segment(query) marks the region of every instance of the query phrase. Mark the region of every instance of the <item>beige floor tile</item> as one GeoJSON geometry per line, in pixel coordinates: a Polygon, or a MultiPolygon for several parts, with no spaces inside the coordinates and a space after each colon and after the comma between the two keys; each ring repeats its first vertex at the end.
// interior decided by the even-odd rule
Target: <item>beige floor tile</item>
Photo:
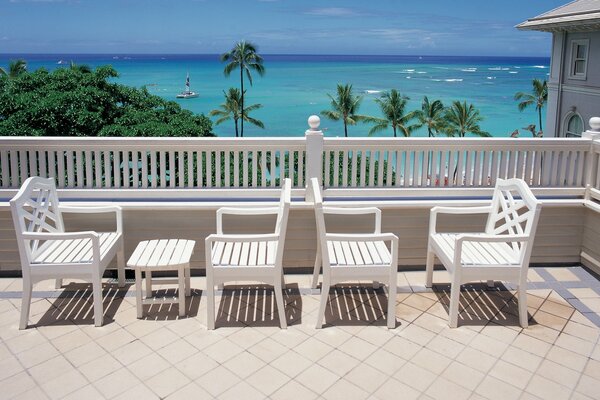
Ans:
{"type": "Polygon", "coordinates": [[[293,349],[304,357],[314,362],[322,358],[333,350],[333,347],[321,341],[314,338],[309,338],[293,349]]]}
{"type": "Polygon", "coordinates": [[[78,329],[56,338],[52,340],[52,344],[61,352],[64,353],[76,348],[84,345],[90,343],[90,337],[81,330],[78,329]]]}
{"type": "Polygon", "coordinates": [[[59,399],[89,384],[89,383],[81,373],[75,370],[70,370],[69,372],[62,374],[58,377],[43,384],[41,386],[45,393],[52,399],[59,399]]]}
{"type": "Polygon", "coordinates": [[[531,372],[535,372],[542,361],[542,357],[533,354],[516,347],[510,346],[506,351],[500,358],[504,361],[520,367],[525,369],[531,372]]]}
{"type": "Polygon", "coordinates": [[[519,333],[512,329],[508,328],[504,326],[492,323],[485,326],[480,332],[484,335],[490,337],[498,341],[508,344],[512,343],[519,333]]]}
{"type": "Polygon", "coordinates": [[[117,370],[93,383],[94,387],[99,391],[107,398],[115,397],[120,394],[139,384],[140,382],[130,371],[125,368],[117,370]]]}
{"type": "Polygon", "coordinates": [[[498,379],[491,376],[486,376],[474,392],[490,400],[506,400],[519,399],[521,395],[521,390],[498,379]]]}
{"type": "Polygon", "coordinates": [[[179,340],[157,350],[157,353],[172,364],[175,364],[193,355],[199,351],[199,350],[187,342],[183,340],[179,340]]]}
{"type": "Polygon", "coordinates": [[[69,394],[62,399],[65,400],[83,400],[81,399],[90,400],[102,400],[106,398],[96,389],[91,385],[87,385],[69,394]]]}
{"type": "Polygon", "coordinates": [[[5,341],[6,346],[8,347],[13,354],[17,354],[47,342],[47,339],[35,329],[31,329],[26,331],[20,331],[20,334],[17,336],[5,341]]]}
{"type": "Polygon", "coordinates": [[[36,382],[32,378],[26,371],[23,371],[11,376],[4,380],[0,382],[2,397],[9,399],[14,397],[22,393],[32,389],[36,387],[36,382]]]}
{"type": "Polygon", "coordinates": [[[55,357],[59,355],[59,351],[54,347],[52,343],[48,342],[45,342],[32,348],[21,352],[16,356],[21,363],[25,368],[29,368],[36,365],[55,357]]]}
{"type": "Polygon", "coordinates": [[[600,380],[600,361],[589,359],[589,360],[584,370],[584,374],[589,376],[595,379],[600,380]]]}
{"type": "Polygon", "coordinates": [[[524,390],[533,374],[529,371],[525,369],[501,360],[499,360],[492,368],[489,373],[489,375],[501,380],[522,390],[524,390]]]}
{"type": "MultiPolygon", "coordinates": [[[[74,368],[71,365],[64,357],[60,355],[49,360],[28,369],[29,374],[35,379],[38,384],[42,384],[51,380],[63,374],[68,372],[74,368]]],[[[0,367],[0,372],[4,370],[0,367]]]]}
{"type": "Polygon", "coordinates": [[[463,352],[457,356],[456,360],[468,366],[486,374],[496,361],[497,359],[478,350],[467,347],[463,352]]]}
{"type": "Polygon", "coordinates": [[[43,392],[41,388],[37,387],[34,388],[20,394],[13,398],[13,400],[42,400],[49,399],[49,397],[43,392]]]}
{"type": "Polygon", "coordinates": [[[328,370],[341,377],[347,374],[350,370],[354,368],[362,362],[357,359],[339,350],[335,349],[333,351],[327,354],[317,362],[322,366],[328,369],[328,370]]]}
{"type": "Polygon", "coordinates": [[[551,345],[541,340],[532,337],[527,335],[521,334],[515,340],[512,344],[512,346],[539,356],[544,357],[550,349],[551,345]]]}
{"type": "Polygon", "coordinates": [[[155,351],[169,344],[179,340],[179,336],[168,329],[164,327],[158,329],[138,339],[149,347],[155,351]]]}
{"type": "Polygon", "coordinates": [[[77,368],[90,382],[94,382],[101,378],[122,367],[122,364],[110,354],[103,354],[89,362],[82,365],[77,368]]]}
{"type": "Polygon", "coordinates": [[[361,363],[349,372],[343,379],[348,380],[360,388],[370,393],[374,393],[388,378],[388,375],[381,372],[373,367],[363,363],[361,363]]]}
{"type": "MultiPolygon", "coordinates": [[[[128,400],[135,399],[154,400],[158,400],[159,398],[156,394],[151,391],[144,383],[140,383],[128,389],[124,392],[116,396],[113,400],[128,400]]],[[[195,398],[202,399],[199,395],[198,397],[193,397],[195,398]]]]}
{"type": "Polygon", "coordinates": [[[398,400],[400,393],[403,400],[418,399],[421,393],[415,389],[393,378],[391,378],[384,382],[381,386],[375,393],[376,399],[387,400],[398,400]]]}
{"type": "Polygon", "coordinates": [[[134,362],[127,366],[127,369],[133,373],[138,378],[143,382],[147,381],[149,379],[153,376],[161,372],[170,367],[170,364],[162,357],[155,353],[150,354],[134,362]]]}
{"type": "MultiPolygon", "coordinates": [[[[307,339],[309,336],[299,330],[291,329],[278,329],[269,337],[279,343],[289,348],[294,348],[307,339]]],[[[335,330],[326,329],[319,332],[326,332],[329,334],[327,336],[339,336],[335,330]]],[[[321,340],[327,342],[319,337],[317,337],[321,340]]]]}
{"type": "Polygon", "coordinates": [[[218,366],[195,380],[195,383],[214,396],[217,396],[226,391],[235,385],[241,380],[238,377],[223,366],[218,366]]]}
{"type": "Polygon", "coordinates": [[[544,360],[537,371],[536,370],[536,375],[540,375],[554,382],[572,389],[574,389],[579,379],[580,375],[577,371],[571,369],[549,360],[544,360]]]}
{"type": "Polygon", "coordinates": [[[500,357],[504,353],[508,347],[508,344],[502,341],[497,340],[483,334],[479,334],[469,343],[469,347],[479,350],[492,356],[496,358],[500,357]]]}
{"type": "Polygon", "coordinates": [[[600,330],[596,327],[591,327],[581,324],[575,322],[569,321],[564,328],[563,332],[582,339],[595,343],[597,342],[600,335],[600,330]]]}
{"type": "Polygon", "coordinates": [[[291,378],[269,365],[267,365],[259,369],[247,378],[246,381],[247,382],[261,392],[268,396],[283,386],[291,378]]]}
{"type": "MultiPolygon", "coordinates": [[[[192,399],[197,400],[205,400],[214,399],[214,397],[200,386],[193,382],[175,392],[170,395],[165,399],[170,400],[188,400],[192,399]]],[[[135,397],[129,397],[132,398],[137,398],[135,397]]]]}
{"type": "Polygon", "coordinates": [[[137,339],[125,346],[123,346],[118,349],[111,352],[112,355],[121,363],[126,366],[152,353],[154,351],[137,339]]]}
{"type": "Polygon", "coordinates": [[[407,297],[402,303],[406,305],[417,309],[421,311],[426,311],[437,302],[419,294],[413,294],[407,297]]]}
{"type": "Polygon", "coordinates": [[[471,394],[471,391],[450,381],[440,377],[438,377],[426,391],[425,393],[434,399],[443,400],[465,400],[469,398],[471,394]]]}
{"type": "Polygon", "coordinates": [[[461,386],[471,391],[475,390],[476,388],[485,376],[484,374],[459,362],[455,361],[448,366],[440,376],[461,386]]]}
{"type": "Polygon", "coordinates": [[[244,350],[234,342],[228,338],[226,338],[220,341],[219,341],[203,350],[203,353],[209,356],[219,363],[223,363],[229,359],[233,357],[244,350]]]}
{"type": "Polygon", "coordinates": [[[580,299],[591,298],[597,298],[599,297],[598,293],[594,290],[590,288],[572,288],[567,290],[576,297],[580,299]]]}
{"type": "Polygon", "coordinates": [[[353,337],[338,347],[338,351],[339,350],[361,361],[365,359],[371,355],[377,348],[376,346],[358,337],[353,337]]]}
{"type": "Polygon", "coordinates": [[[571,390],[566,387],[554,382],[550,380],[537,375],[533,376],[526,389],[526,391],[539,397],[545,399],[551,399],[555,400],[568,399],[570,396],[571,390]]]}
{"type": "Polygon", "coordinates": [[[76,367],[80,366],[96,359],[106,354],[106,351],[100,346],[93,341],[89,341],[89,342],[65,353],[64,354],[65,358],[70,362],[76,367]]]}
{"type": "Polygon", "coordinates": [[[97,339],[96,342],[98,344],[108,351],[113,351],[136,340],[136,338],[131,334],[123,329],[114,332],[109,335],[102,336],[102,337],[97,339]]]}
{"type": "Polygon", "coordinates": [[[404,329],[398,333],[398,336],[405,338],[414,342],[422,346],[426,346],[436,335],[435,333],[423,328],[413,324],[411,324],[404,329]]]}
{"type": "Polygon", "coordinates": [[[271,395],[271,399],[276,400],[287,400],[295,398],[309,400],[316,399],[318,395],[301,384],[294,380],[290,380],[279,389],[271,395]]]}
{"type": "Polygon", "coordinates": [[[596,399],[600,397],[598,393],[598,389],[600,386],[600,380],[599,380],[587,375],[583,375],[580,380],[576,388],[576,391],[581,393],[591,398],[596,399]]]}
{"type": "MultiPolygon", "coordinates": [[[[248,349],[248,351],[262,360],[267,363],[269,363],[276,359],[289,350],[288,348],[281,344],[270,338],[265,339],[254,346],[248,349]]],[[[296,350],[304,356],[307,355],[297,350],[296,350]]]]}
{"type": "Polygon", "coordinates": [[[396,355],[397,356],[407,360],[411,359],[421,348],[421,345],[400,336],[396,336],[386,343],[382,348],[396,355]]]}
{"type": "Polygon", "coordinates": [[[393,375],[395,379],[405,384],[414,388],[420,392],[424,391],[436,380],[438,375],[410,362],[405,364],[393,375]]]}
{"type": "Polygon", "coordinates": [[[196,353],[196,354],[176,364],[175,367],[183,373],[190,379],[195,380],[210,371],[216,368],[219,364],[211,358],[204,354],[200,353],[196,353]]]}
{"type": "Polygon", "coordinates": [[[554,315],[563,318],[568,319],[573,315],[574,309],[570,305],[566,304],[560,304],[555,301],[557,300],[546,300],[539,309],[543,311],[554,315]]]}
{"type": "Polygon", "coordinates": [[[428,348],[423,348],[409,361],[412,363],[428,370],[438,375],[451,363],[451,359],[433,351],[428,348]]]}
{"type": "Polygon", "coordinates": [[[220,395],[219,394],[219,399],[226,400],[236,400],[240,399],[249,400],[254,400],[252,399],[260,400],[265,398],[264,394],[243,380],[242,382],[237,383],[237,384],[220,395]]]}
{"type": "Polygon", "coordinates": [[[294,379],[306,387],[318,394],[322,394],[324,392],[330,387],[339,379],[338,375],[331,372],[325,368],[317,364],[313,364],[294,379]]]}
{"type": "Polygon", "coordinates": [[[322,395],[323,398],[329,400],[360,400],[369,398],[369,393],[358,387],[352,383],[346,380],[342,379],[333,384],[330,388],[325,391],[322,395]]]}
{"type": "Polygon", "coordinates": [[[155,375],[151,378],[143,382],[155,393],[161,398],[165,398],[167,396],[182,388],[191,382],[186,376],[174,368],[167,368],[167,369],[155,375]]]}
{"type": "Polygon", "coordinates": [[[558,281],[563,282],[569,282],[580,281],[580,279],[571,271],[567,268],[546,268],[545,270],[551,275],[558,281]]]}
{"type": "Polygon", "coordinates": [[[245,379],[256,371],[264,367],[266,363],[257,357],[247,351],[243,351],[225,362],[223,365],[238,376],[240,379],[245,379]]]}
{"type": "MultiPolygon", "coordinates": [[[[393,352],[386,349],[386,345],[385,346],[377,350],[371,355],[367,359],[363,360],[364,364],[368,365],[376,369],[381,372],[385,375],[392,375],[406,363],[407,361],[395,355],[393,352]]],[[[394,351],[398,351],[397,347],[394,351]]]]}
{"type": "Polygon", "coordinates": [[[155,321],[143,319],[137,319],[132,322],[126,325],[124,329],[133,335],[138,339],[155,331],[161,328],[161,325],[156,323],[155,321]]]}
{"type": "MultiPolygon", "coordinates": [[[[395,313],[397,317],[401,318],[409,322],[412,322],[421,315],[425,312],[421,310],[404,303],[400,303],[396,305],[395,313]]],[[[432,308],[437,306],[434,305],[432,308]]],[[[427,311],[431,311],[431,309],[427,311]]]]}
{"type": "Polygon", "coordinates": [[[563,333],[556,339],[555,345],[569,350],[577,353],[586,357],[590,355],[594,348],[594,343],[587,341],[565,333],[563,333]]]}

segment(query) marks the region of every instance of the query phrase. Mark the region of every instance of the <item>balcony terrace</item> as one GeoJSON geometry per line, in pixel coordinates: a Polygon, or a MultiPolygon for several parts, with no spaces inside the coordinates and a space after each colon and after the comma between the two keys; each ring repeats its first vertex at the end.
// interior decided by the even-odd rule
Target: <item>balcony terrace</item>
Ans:
{"type": "MultiPolygon", "coordinates": [[[[523,399],[600,398],[600,218],[600,126],[595,125],[580,139],[324,138],[315,120],[304,137],[223,139],[0,138],[0,273],[0,379],[2,398],[324,398],[523,399]],[[176,306],[152,305],[143,318],[137,320],[133,280],[120,290],[112,277],[104,290],[105,326],[94,328],[90,285],[67,280],[59,291],[49,282],[35,286],[29,330],[18,331],[22,286],[17,245],[8,202],[26,178],[33,175],[55,177],[63,204],[119,204],[123,209],[126,258],[141,240],[176,237],[196,240],[199,244],[215,230],[215,210],[224,205],[261,206],[274,203],[282,177],[293,178],[293,198],[284,255],[287,330],[280,330],[271,288],[241,281],[221,292],[216,331],[207,331],[203,246],[198,244],[192,261],[192,296],[186,302],[187,317],[179,317],[176,306]],[[483,282],[463,286],[458,329],[448,328],[449,277],[444,270],[435,271],[434,290],[424,288],[429,209],[435,205],[479,205],[488,202],[497,178],[523,178],[543,204],[528,277],[529,328],[520,328],[513,286],[498,283],[491,289],[483,282]],[[386,330],[387,295],[369,285],[338,285],[330,296],[323,330],[314,329],[320,293],[309,286],[316,249],[315,219],[305,187],[311,176],[321,180],[326,203],[340,206],[373,204],[383,210],[382,231],[393,232],[400,238],[396,329],[386,330]]],[[[85,215],[64,219],[68,230],[112,229],[111,218],[85,215]]],[[[243,220],[224,221],[232,232],[253,232],[271,228],[274,219],[249,217],[243,220]]],[[[441,230],[481,231],[484,218],[462,219],[452,215],[439,220],[441,230]]],[[[368,222],[360,219],[327,221],[334,231],[350,231],[368,222]]],[[[159,289],[167,295],[174,290],[165,286],[159,289]]]]}

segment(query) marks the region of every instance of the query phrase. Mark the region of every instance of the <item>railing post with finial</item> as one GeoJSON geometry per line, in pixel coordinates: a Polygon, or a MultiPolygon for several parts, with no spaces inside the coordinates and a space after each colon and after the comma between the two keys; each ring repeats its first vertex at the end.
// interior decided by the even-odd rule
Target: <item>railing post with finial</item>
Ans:
{"type": "Polygon", "coordinates": [[[589,201],[590,195],[590,188],[595,187],[598,180],[598,171],[600,159],[599,158],[600,154],[596,152],[596,145],[600,143],[600,117],[592,117],[589,121],[590,129],[582,133],[582,138],[591,139],[590,148],[590,153],[588,159],[585,186],[586,191],[585,194],[585,199],[589,201]]]}
{"type": "MultiPolygon", "coordinates": [[[[319,129],[320,123],[320,118],[316,115],[311,115],[308,120],[309,129],[305,131],[306,149],[306,185],[310,182],[311,178],[316,177],[322,185],[323,151],[323,132],[319,129]]],[[[306,196],[310,196],[308,192],[306,196]]]]}

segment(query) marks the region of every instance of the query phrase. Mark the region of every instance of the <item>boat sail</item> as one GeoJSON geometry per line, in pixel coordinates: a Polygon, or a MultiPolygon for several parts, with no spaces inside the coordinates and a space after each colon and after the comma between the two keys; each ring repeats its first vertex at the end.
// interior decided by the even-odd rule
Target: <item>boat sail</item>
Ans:
{"type": "Polygon", "coordinates": [[[185,86],[185,90],[176,96],[178,98],[188,99],[189,98],[195,98],[199,96],[197,93],[190,90],[190,82],[189,73],[187,73],[185,86]]]}

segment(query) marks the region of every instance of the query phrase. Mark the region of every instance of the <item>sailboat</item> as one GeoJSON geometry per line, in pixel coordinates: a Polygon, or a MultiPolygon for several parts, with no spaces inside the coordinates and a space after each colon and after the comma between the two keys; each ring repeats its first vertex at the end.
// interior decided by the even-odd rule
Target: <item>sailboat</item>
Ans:
{"type": "Polygon", "coordinates": [[[189,98],[195,98],[199,96],[197,93],[190,90],[190,84],[189,73],[187,73],[185,86],[185,90],[176,96],[178,98],[188,99],[189,98]]]}

